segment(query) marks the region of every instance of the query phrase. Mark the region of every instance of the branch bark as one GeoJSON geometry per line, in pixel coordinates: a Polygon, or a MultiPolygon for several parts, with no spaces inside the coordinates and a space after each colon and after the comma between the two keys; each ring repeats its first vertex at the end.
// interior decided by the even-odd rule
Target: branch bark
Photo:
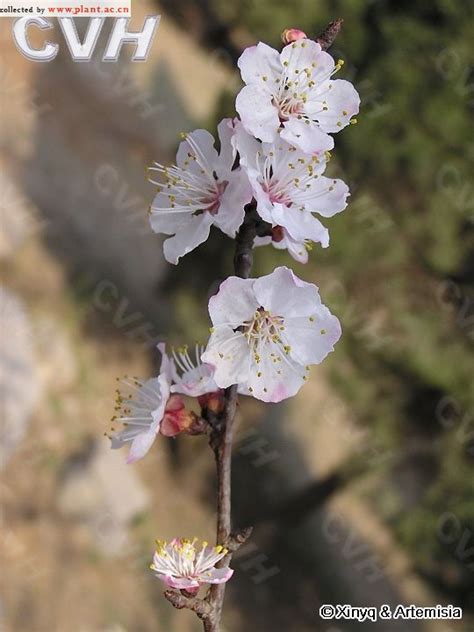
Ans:
{"type": "Polygon", "coordinates": [[[177,609],[182,609],[186,608],[195,612],[201,619],[205,619],[211,612],[211,607],[207,601],[193,596],[188,596],[177,590],[172,589],[165,591],[164,595],[169,602],[177,609]]]}
{"type": "Polygon", "coordinates": [[[326,28],[315,40],[320,44],[322,50],[327,50],[333,43],[342,28],[343,21],[342,17],[329,24],[326,28]]]}
{"type": "MultiPolygon", "coordinates": [[[[229,566],[233,552],[250,536],[251,530],[233,536],[231,530],[231,464],[235,417],[238,400],[237,385],[233,385],[226,389],[225,395],[226,403],[223,418],[219,426],[213,430],[211,437],[211,444],[214,450],[217,470],[217,544],[221,544],[230,549],[228,555],[220,562],[219,566],[229,566]]],[[[253,260],[253,245],[257,232],[258,217],[255,204],[248,204],[245,210],[245,219],[236,237],[234,260],[234,270],[236,275],[245,279],[250,277],[253,260]]],[[[211,613],[203,620],[205,632],[219,632],[223,604],[225,592],[225,584],[216,584],[210,588],[207,599],[211,607],[211,613]]]]}

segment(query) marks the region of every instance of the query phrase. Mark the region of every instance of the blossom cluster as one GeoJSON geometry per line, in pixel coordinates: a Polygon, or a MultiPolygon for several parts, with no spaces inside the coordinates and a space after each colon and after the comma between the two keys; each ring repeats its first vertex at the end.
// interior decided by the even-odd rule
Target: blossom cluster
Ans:
{"type": "Polygon", "coordinates": [[[225,119],[218,126],[220,149],[216,150],[214,137],[206,130],[196,130],[184,136],[178,150],[175,166],[167,167],[157,163],[151,168],[151,180],[159,188],[150,209],[150,221],[153,231],[173,236],[164,241],[164,253],[166,260],[173,264],[208,238],[212,224],[233,238],[243,221],[245,205],[254,200],[259,214],[271,227],[269,238],[263,241],[288,250],[296,260],[307,261],[306,245],[313,241],[325,247],[329,245],[328,231],[313,214],[328,218],[345,209],[349,192],[344,182],[324,175],[334,140],[332,135],[352,122],[359,107],[359,97],[352,84],[344,80],[331,78],[344,65],[341,60],[337,62],[315,42],[303,37],[285,46],[281,53],[263,43],[245,50],[238,63],[245,85],[236,98],[236,109],[241,118],[225,119]]]}
{"type": "MultiPolygon", "coordinates": [[[[173,265],[209,238],[213,226],[231,238],[235,238],[248,212],[255,213],[262,228],[253,246],[269,245],[286,251],[299,263],[306,263],[314,242],[328,248],[330,235],[323,221],[346,209],[349,190],[345,182],[326,174],[334,143],[334,134],[355,121],[360,98],[350,82],[332,77],[344,66],[301,32],[291,28],[284,33],[285,45],[281,53],[262,42],[243,51],[238,63],[244,85],[236,99],[237,117],[223,119],[218,126],[218,147],[212,135],[202,128],[184,135],[173,166],[156,163],[150,168],[150,180],[158,188],[148,213],[152,230],[166,236],[163,247],[165,259],[173,265]]],[[[210,414],[219,417],[225,408],[225,388],[237,384],[239,393],[268,402],[279,402],[296,394],[307,379],[311,365],[322,363],[342,335],[339,321],[322,302],[316,285],[299,279],[289,267],[281,266],[263,277],[245,279],[234,275],[224,280],[208,304],[212,326],[208,342],[190,355],[187,346],[167,353],[164,343],[158,345],[162,360],[159,375],[144,382],[135,377],[122,380],[126,391],[118,389],[111,439],[113,449],[129,443],[128,463],[132,463],[144,457],[159,434],[172,438],[181,433],[197,434],[205,432],[210,414]],[[201,415],[187,408],[184,396],[197,399],[201,415]],[[116,432],[117,423],[124,427],[116,432]]],[[[177,539],[168,544],[160,542],[151,568],[168,586],[193,592],[203,583],[225,582],[233,572],[227,567],[213,568],[227,555],[221,547],[197,546],[195,541],[177,539]]]]}

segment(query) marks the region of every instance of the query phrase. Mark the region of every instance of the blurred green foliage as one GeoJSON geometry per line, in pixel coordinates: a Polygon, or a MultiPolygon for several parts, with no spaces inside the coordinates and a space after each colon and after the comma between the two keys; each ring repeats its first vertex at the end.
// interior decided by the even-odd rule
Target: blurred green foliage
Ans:
{"type": "MultiPolygon", "coordinates": [[[[335,385],[349,403],[360,424],[385,456],[383,474],[374,493],[378,506],[423,575],[465,606],[474,608],[474,396],[473,373],[474,319],[474,185],[472,180],[474,151],[472,120],[474,101],[473,45],[474,37],[473,5],[459,0],[371,0],[295,0],[290,3],[279,0],[240,1],[213,0],[209,4],[220,21],[248,32],[254,39],[278,46],[282,29],[296,26],[314,37],[335,17],[344,17],[345,25],[330,53],[347,61],[339,77],[354,81],[362,97],[359,124],[338,133],[331,171],[350,183],[352,194],[349,210],[326,222],[331,232],[331,248],[313,250],[310,264],[304,269],[280,252],[267,248],[256,252],[256,273],[268,273],[275,264],[290,264],[298,274],[319,284],[324,299],[343,322],[344,337],[328,362],[335,385]],[[458,519],[450,538],[440,536],[446,511],[458,519]],[[388,495],[385,503],[376,495],[388,495]]],[[[218,266],[230,274],[231,256],[222,239],[206,244],[204,258],[211,274],[218,266]]],[[[225,94],[215,118],[234,115],[234,94],[225,94]]],[[[213,276],[203,274],[203,281],[196,280],[195,301],[202,305],[202,290],[213,276]]],[[[182,261],[193,275],[193,262],[182,261]]]]}

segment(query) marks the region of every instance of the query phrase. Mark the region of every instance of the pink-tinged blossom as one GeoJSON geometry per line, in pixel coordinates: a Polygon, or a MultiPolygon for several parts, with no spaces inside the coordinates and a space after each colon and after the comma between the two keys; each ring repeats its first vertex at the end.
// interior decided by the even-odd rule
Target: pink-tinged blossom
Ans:
{"type": "Polygon", "coordinates": [[[112,449],[118,449],[129,443],[131,443],[127,463],[133,463],[144,457],[149,450],[159,432],[162,421],[165,415],[170,393],[172,374],[171,364],[164,351],[164,345],[160,343],[158,347],[162,354],[162,361],[159,375],[144,382],[135,377],[131,378],[126,377],[122,382],[129,393],[123,394],[120,389],[116,389],[116,413],[112,418],[112,424],[122,423],[125,428],[116,434],[114,427],[110,436],[112,449]]]}
{"type": "Polygon", "coordinates": [[[196,538],[192,540],[186,539],[174,539],[170,543],[158,541],[151,568],[157,577],[169,587],[186,591],[192,593],[196,593],[202,584],[219,584],[227,582],[233,574],[233,570],[229,567],[216,568],[215,565],[227,555],[228,550],[221,546],[211,546],[206,541],[199,544],[196,538]]]}
{"type": "Polygon", "coordinates": [[[231,141],[234,130],[232,120],[224,119],[218,126],[220,145],[219,153],[215,150],[213,136],[205,130],[196,130],[186,135],[177,152],[176,164],[169,168],[157,163],[149,170],[161,175],[160,181],[150,180],[159,187],[150,210],[150,225],[155,232],[173,236],[164,242],[164,254],[167,261],[177,265],[179,258],[191,251],[208,238],[211,226],[214,225],[230,237],[234,237],[243,220],[244,214],[244,207],[251,199],[252,193],[244,171],[239,168],[233,170],[235,154],[231,141]]]}
{"type": "Polygon", "coordinates": [[[303,239],[297,240],[292,237],[286,229],[280,226],[275,226],[272,230],[272,236],[256,237],[254,241],[254,246],[260,246],[271,245],[277,249],[282,250],[287,250],[290,255],[298,262],[304,264],[308,263],[308,256],[309,252],[312,248],[312,244],[310,240],[303,239]]]}
{"type": "Polygon", "coordinates": [[[253,191],[260,217],[274,227],[284,228],[278,239],[273,239],[274,243],[282,242],[277,248],[287,247],[293,256],[300,261],[304,256],[295,256],[307,242],[317,242],[326,248],[329,244],[329,235],[327,230],[312,213],[316,213],[324,217],[330,217],[346,209],[349,189],[342,180],[329,178],[323,175],[328,159],[327,152],[309,155],[282,140],[272,143],[261,143],[247,133],[239,123],[233,141],[239,153],[241,165],[247,172],[253,191]]]}
{"type": "Polygon", "coordinates": [[[310,364],[319,364],[332,351],[341,334],[341,327],[338,319],[322,304],[317,287],[298,278],[287,267],[279,267],[269,275],[256,279],[243,279],[233,276],[223,282],[217,294],[210,299],[209,311],[213,326],[212,334],[202,360],[215,366],[214,379],[219,387],[224,388],[234,384],[239,384],[239,393],[250,395],[267,402],[277,402],[296,394],[307,378],[310,364]]]}
{"type": "Polygon", "coordinates": [[[282,138],[306,152],[311,153],[332,149],[334,142],[329,133],[337,132],[348,124],[359,109],[360,100],[356,90],[348,81],[330,79],[342,67],[342,60],[335,64],[334,60],[318,43],[308,39],[300,39],[283,48],[281,53],[263,43],[246,49],[237,62],[245,85],[237,96],[236,108],[247,131],[264,142],[274,142],[280,132],[282,138]]]}
{"type": "Polygon", "coordinates": [[[204,347],[196,344],[194,356],[194,360],[190,357],[187,346],[182,347],[176,350],[172,349],[172,372],[174,384],[171,388],[171,392],[178,393],[194,397],[199,397],[219,390],[213,378],[214,370],[212,366],[201,362],[201,357],[204,347]]]}

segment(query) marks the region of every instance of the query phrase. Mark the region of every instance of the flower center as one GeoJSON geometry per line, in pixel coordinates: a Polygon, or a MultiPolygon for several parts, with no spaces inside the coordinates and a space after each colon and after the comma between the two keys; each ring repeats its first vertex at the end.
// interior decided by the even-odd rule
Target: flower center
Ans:
{"type": "Polygon", "coordinates": [[[281,91],[279,95],[274,100],[274,104],[278,109],[281,122],[289,120],[290,117],[295,115],[302,114],[304,110],[304,100],[298,93],[291,90],[290,86],[286,85],[281,91]]]}
{"type": "Polygon", "coordinates": [[[286,206],[291,206],[292,202],[287,192],[281,185],[278,181],[274,181],[270,180],[270,182],[264,182],[262,185],[263,190],[267,193],[272,203],[277,203],[282,204],[286,206]]]}
{"type": "MultiPolygon", "coordinates": [[[[203,212],[208,212],[212,215],[216,215],[219,209],[220,205],[220,199],[227,187],[228,183],[227,181],[218,182],[216,181],[214,186],[212,190],[209,190],[209,197],[204,197],[202,201],[203,205],[203,212]]],[[[199,210],[196,214],[200,214],[199,210]]]]}
{"type": "Polygon", "coordinates": [[[280,333],[284,328],[283,323],[285,322],[281,316],[273,315],[262,307],[259,307],[254,314],[253,319],[245,322],[243,326],[242,330],[250,346],[255,350],[260,343],[275,342],[281,342],[280,333]]]}

